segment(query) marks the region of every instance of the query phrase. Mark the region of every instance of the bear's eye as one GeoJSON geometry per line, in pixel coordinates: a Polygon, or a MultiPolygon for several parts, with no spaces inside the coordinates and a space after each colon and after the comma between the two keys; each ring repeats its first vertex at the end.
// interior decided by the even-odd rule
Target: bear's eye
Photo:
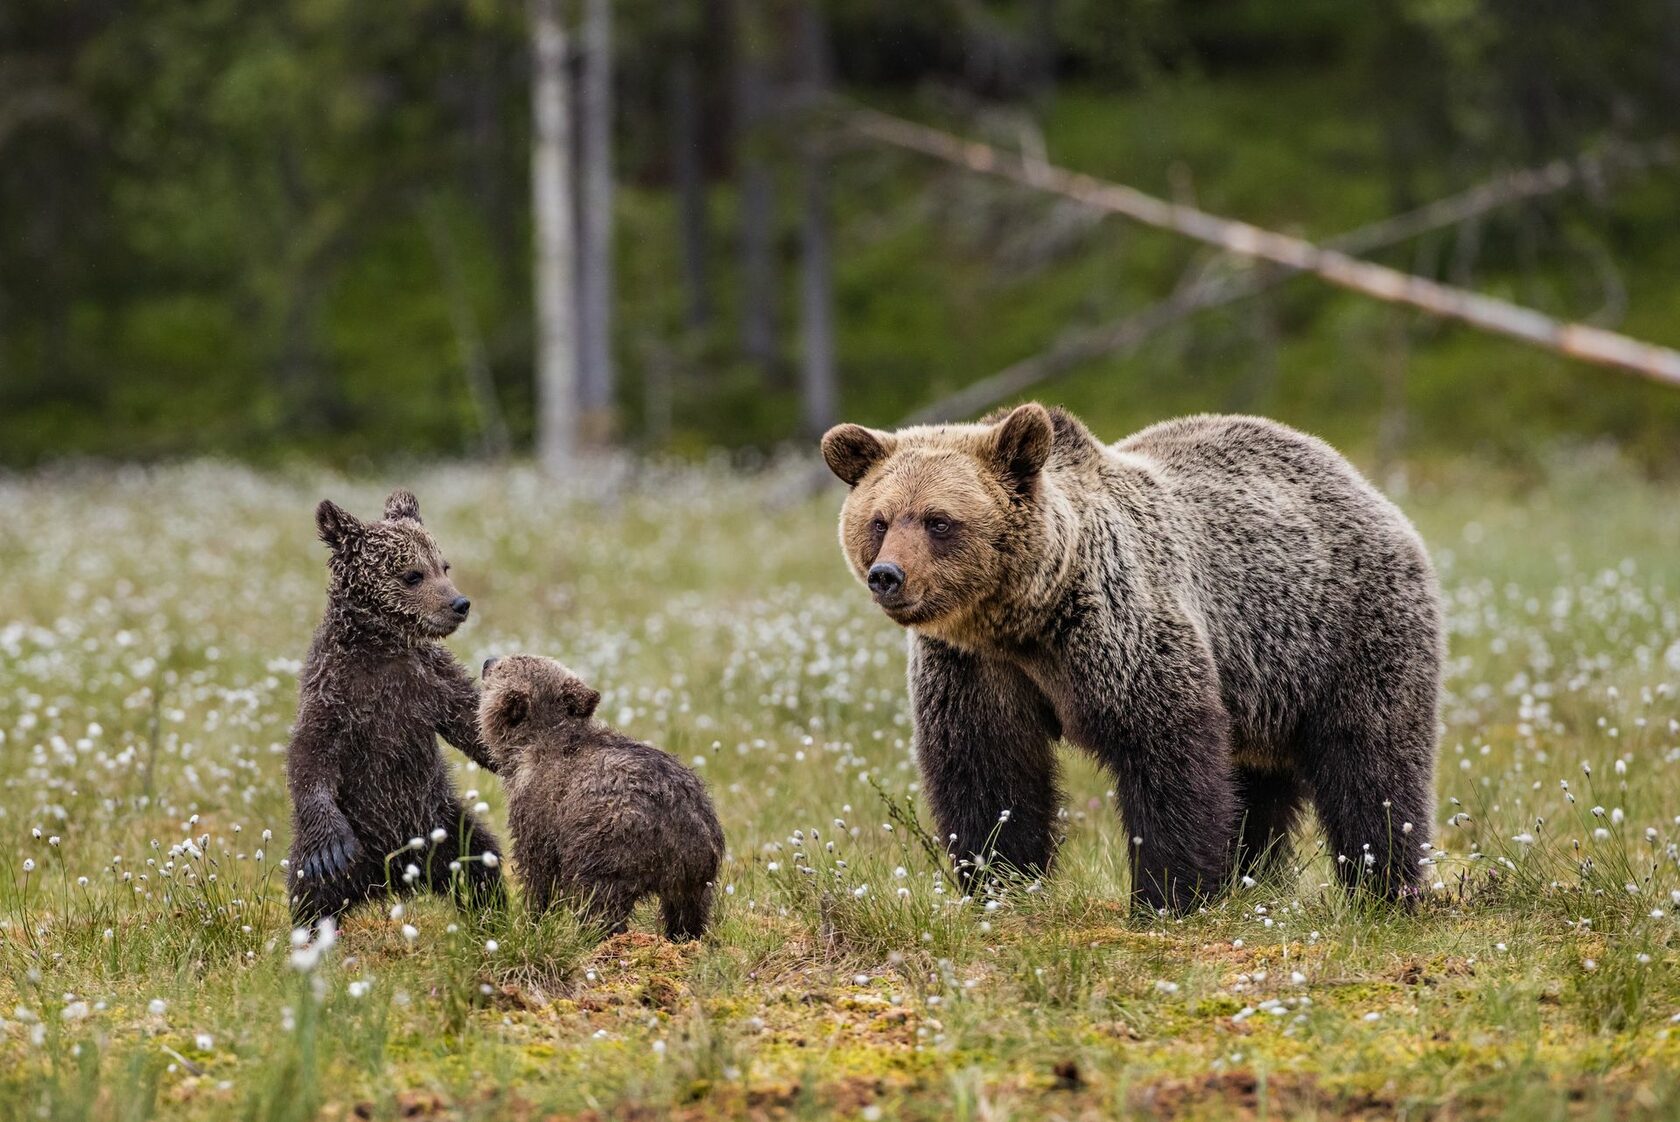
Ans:
{"type": "Polygon", "coordinates": [[[417,570],[411,570],[404,573],[401,578],[404,584],[410,587],[417,586],[423,579],[423,573],[417,570]]]}
{"type": "Polygon", "coordinates": [[[878,537],[884,536],[888,529],[888,525],[885,519],[877,516],[872,522],[871,527],[873,534],[878,537]]]}
{"type": "Polygon", "coordinates": [[[450,563],[445,562],[442,567],[443,573],[447,575],[451,570],[451,566],[450,563]]]}
{"type": "Polygon", "coordinates": [[[936,537],[947,537],[951,532],[954,526],[949,519],[936,516],[928,520],[927,527],[929,533],[936,537]]]}

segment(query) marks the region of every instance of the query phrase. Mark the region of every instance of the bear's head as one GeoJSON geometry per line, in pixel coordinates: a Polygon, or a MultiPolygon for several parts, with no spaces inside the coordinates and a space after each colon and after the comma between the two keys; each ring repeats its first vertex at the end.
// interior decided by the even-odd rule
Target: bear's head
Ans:
{"type": "Polygon", "coordinates": [[[851,488],[840,517],[840,540],[847,559],[885,613],[902,626],[937,631],[997,594],[1016,571],[1015,558],[1033,537],[1042,472],[1053,448],[1055,431],[1051,415],[1043,406],[1033,403],[1017,407],[993,423],[918,427],[889,434],[846,423],[828,431],[821,446],[828,467],[851,488]]]}
{"type": "Polygon", "coordinates": [[[535,655],[517,654],[487,659],[482,667],[479,715],[480,734],[492,755],[501,761],[537,743],[547,732],[591,721],[601,695],[560,662],[535,655]]]}
{"type": "Polygon", "coordinates": [[[417,500],[410,491],[398,489],[388,497],[382,519],[365,523],[329,500],[323,500],[315,510],[319,537],[329,548],[330,595],[335,607],[368,631],[414,639],[437,639],[451,634],[466,619],[471,605],[449,578],[450,565],[443,558],[435,540],[421,523],[417,500]]]}

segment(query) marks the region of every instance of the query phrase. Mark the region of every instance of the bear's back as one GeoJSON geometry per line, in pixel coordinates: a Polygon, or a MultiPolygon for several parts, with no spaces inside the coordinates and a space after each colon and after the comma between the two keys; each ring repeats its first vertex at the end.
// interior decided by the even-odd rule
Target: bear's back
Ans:
{"type": "Polygon", "coordinates": [[[1244,740],[1275,742],[1292,734],[1294,717],[1314,702],[1314,689],[1342,674],[1368,671],[1369,634],[1403,634],[1411,645],[1432,650],[1439,646],[1438,593],[1424,546],[1405,515],[1326,442],[1261,417],[1200,415],[1154,424],[1113,446],[1124,457],[1141,457],[1156,485],[1179,555],[1187,559],[1187,606],[1202,618],[1219,672],[1222,693],[1244,740]]]}
{"type": "Polygon", "coordinates": [[[692,847],[721,852],[721,836],[706,788],[698,776],[669,753],[598,725],[591,736],[572,743],[564,751],[536,751],[534,759],[520,767],[516,786],[510,788],[510,822],[517,838],[549,833],[570,852],[568,858],[624,869],[661,866],[692,847]]]}

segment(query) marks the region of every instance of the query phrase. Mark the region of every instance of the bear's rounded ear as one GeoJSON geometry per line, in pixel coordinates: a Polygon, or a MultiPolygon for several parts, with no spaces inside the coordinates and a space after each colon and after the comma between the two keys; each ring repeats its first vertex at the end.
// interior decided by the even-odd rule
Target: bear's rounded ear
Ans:
{"type": "Polygon", "coordinates": [[[577,678],[567,680],[562,693],[563,701],[567,711],[573,717],[586,720],[593,717],[600,700],[600,693],[577,678]]]}
{"type": "Polygon", "coordinates": [[[524,691],[516,687],[506,686],[496,691],[486,709],[483,723],[486,731],[498,731],[505,732],[513,729],[524,723],[529,714],[530,706],[529,698],[524,691]]]}
{"type": "Polygon", "coordinates": [[[1035,401],[1018,406],[994,426],[992,437],[992,460],[998,471],[1017,489],[1024,490],[1033,482],[1049,458],[1054,440],[1053,423],[1048,411],[1035,401]]]}
{"type": "Polygon", "coordinates": [[[891,435],[848,423],[832,427],[821,440],[822,455],[833,473],[849,486],[855,486],[871,468],[889,455],[895,442],[891,435]]]}
{"type": "Polygon", "coordinates": [[[417,522],[422,521],[417,499],[411,491],[400,488],[393,491],[387,499],[384,508],[384,517],[388,520],[408,519],[417,522]]]}
{"type": "Polygon", "coordinates": [[[336,551],[363,533],[363,524],[354,516],[330,500],[323,499],[316,508],[316,521],[320,540],[336,551]]]}

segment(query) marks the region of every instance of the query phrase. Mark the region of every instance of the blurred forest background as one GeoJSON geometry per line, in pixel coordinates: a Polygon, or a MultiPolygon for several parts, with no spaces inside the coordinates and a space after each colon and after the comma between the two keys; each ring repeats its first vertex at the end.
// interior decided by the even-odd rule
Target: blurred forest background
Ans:
{"type": "MultiPolygon", "coordinates": [[[[1372,259],[1654,342],[1680,345],[1680,169],[1664,147],[1680,111],[1680,3],[1670,0],[415,0],[396,5],[329,0],[9,0],[0,7],[0,464],[23,466],[71,456],[150,458],[212,452],[270,461],[300,454],[336,462],[529,452],[539,424],[533,261],[544,247],[567,288],[563,345],[577,442],[654,450],[761,449],[808,437],[839,417],[886,425],[1001,369],[1169,295],[1214,254],[1180,238],[867,142],[844,128],[846,105],[870,105],[1256,224],[1321,240],[1525,168],[1581,159],[1571,184],[1384,247],[1372,259]],[[543,236],[532,210],[533,154],[547,140],[550,178],[574,217],[543,236]],[[546,72],[565,117],[533,130],[533,98],[546,72]]],[[[1199,410],[1261,411],[1309,428],[1376,460],[1471,453],[1518,465],[1556,443],[1611,439],[1652,472],[1680,472],[1680,392],[1298,279],[1173,323],[1120,352],[1085,354],[1040,395],[1069,404],[1111,438],[1160,416],[1199,410]]]]}

